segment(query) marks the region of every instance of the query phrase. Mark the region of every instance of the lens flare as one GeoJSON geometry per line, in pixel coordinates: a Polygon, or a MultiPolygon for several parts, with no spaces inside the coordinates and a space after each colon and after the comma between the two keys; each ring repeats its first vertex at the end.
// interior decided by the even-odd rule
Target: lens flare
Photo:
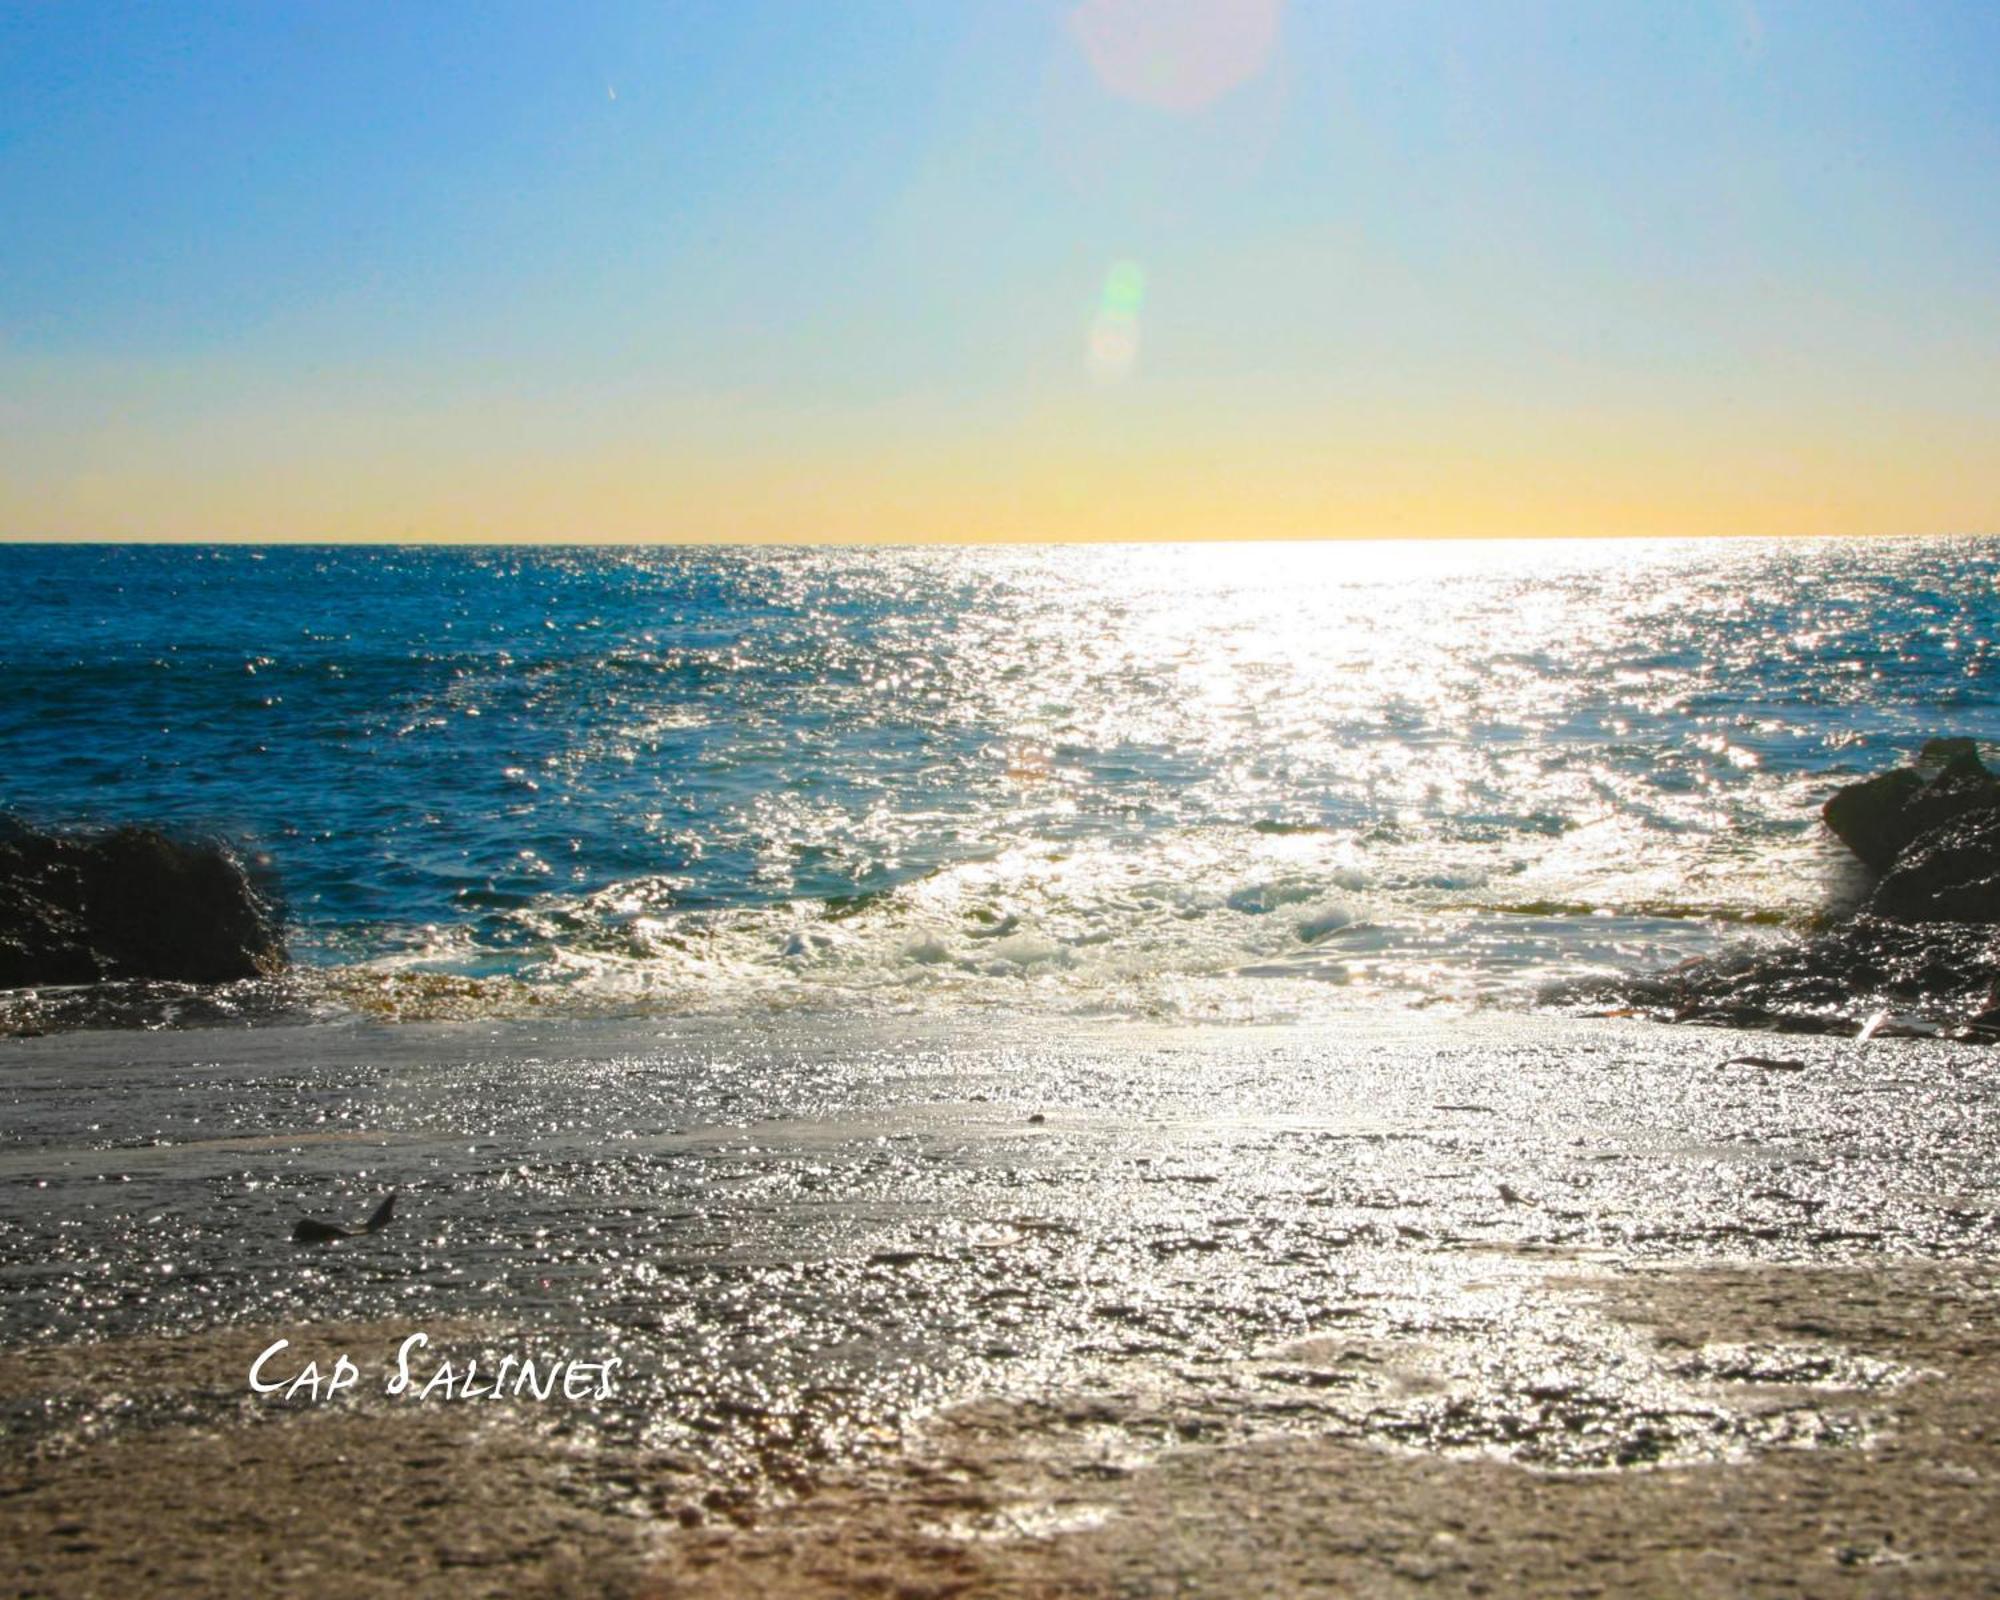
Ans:
{"type": "Polygon", "coordinates": [[[1069,16],[1070,31],[1105,89],[1122,98],[1164,110],[1190,112],[1203,108],[1257,75],[1267,65],[1276,41],[1284,0],[1086,0],[1069,16]]]}
{"type": "Polygon", "coordinates": [[[1136,262],[1121,261],[1113,264],[1107,271],[1103,293],[1104,308],[1136,317],[1142,306],[1145,288],[1145,278],[1143,270],[1136,262]]]}
{"type": "Polygon", "coordinates": [[[1146,283],[1144,271],[1137,263],[1127,260],[1115,262],[1106,271],[1098,310],[1092,322],[1087,345],[1087,363],[1092,378],[1102,384],[1114,383],[1128,376],[1136,363],[1139,347],[1139,317],[1143,305],[1146,283]]]}

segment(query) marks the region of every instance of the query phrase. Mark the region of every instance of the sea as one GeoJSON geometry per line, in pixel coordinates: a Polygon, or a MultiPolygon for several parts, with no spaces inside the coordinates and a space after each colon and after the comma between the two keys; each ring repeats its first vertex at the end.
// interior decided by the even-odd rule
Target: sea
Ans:
{"type": "MultiPolygon", "coordinates": [[[[1379,542],[952,548],[0,546],[0,810],[58,827],[140,822],[231,840],[282,908],[295,971],[221,992],[129,985],[80,1017],[129,1022],[583,1016],[1028,1016],[1265,1023],[1407,1008],[1531,1010],[1586,985],[1808,925],[1853,886],[1817,808],[1835,785],[1897,762],[1940,733],[2000,742],[2000,541],[1910,540],[1379,542]]],[[[0,997],[0,1012],[56,1003],[48,991],[0,997]]]]}

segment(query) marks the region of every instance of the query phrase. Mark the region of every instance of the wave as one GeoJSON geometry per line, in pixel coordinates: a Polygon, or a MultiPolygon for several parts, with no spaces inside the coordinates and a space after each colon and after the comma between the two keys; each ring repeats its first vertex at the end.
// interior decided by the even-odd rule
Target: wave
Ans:
{"type": "Polygon", "coordinates": [[[1123,840],[1034,841],[932,869],[872,891],[732,906],[689,905],[685,877],[647,874],[583,894],[550,893],[490,908],[475,921],[400,929],[391,952],[323,968],[308,979],[319,999],[371,1016],[411,1018],[578,1013],[752,1014],[814,1007],[902,1012],[988,1007],[1165,1018],[1290,1018],[1365,1005],[1527,1005],[1549,980],[1648,969],[1714,950],[1727,931],[1806,921],[1825,894],[1811,841],[1776,853],[1777,869],[1728,879],[1718,864],[1706,876],[1716,893],[1696,898],[1617,897],[1633,876],[1569,884],[1570,894],[1495,892],[1555,882],[1555,868],[1512,841],[1441,848],[1434,839],[1389,846],[1351,831],[1211,827],[1123,840]]]}

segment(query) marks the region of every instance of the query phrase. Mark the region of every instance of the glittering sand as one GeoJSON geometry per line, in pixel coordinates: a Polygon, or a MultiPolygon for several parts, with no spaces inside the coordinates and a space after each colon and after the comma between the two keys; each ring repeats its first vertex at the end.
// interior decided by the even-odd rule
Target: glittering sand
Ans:
{"type": "Polygon", "coordinates": [[[1990,1053],[1922,1042],[1784,1041],[1797,1072],[1746,1067],[1741,1036],[1637,1026],[1477,1020],[1353,1031],[988,1033],[977,1041],[774,1038],[746,1048],[658,1030],[435,1030],[74,1037],[17,1046],[5,1082],[16,1132],[3,1154],[7,1339],[0,1353],[0,1592],[399,1595],[1992,1594],[2000,1577],[2000,1321],[1990,1053]],[[380,1381],[399,1340],[419,1328],[452,1360],[526,1349],[617,1350],[632,1374],[615,1404],[393,1398],[380,1381]],[[353,1351],[362,1381],[329,1404],[249,1393],[249,1363],[278,1336],[298,1355],[353,1351]],[[284,1239],[299,1208],[340,1214],[358,1171],[405,1186],[395,1229],[305,1253],[284,1239]],[[67,1131],[83,1083],[118,1079],[88,1138],[67,1131]],[[357,1131],[332,1140],[300,1108],[357,1131]]]}
{"type": "MultiPolygon", "coordinates": [[[[1588,1397],[1604,1373],[1553,1370],[1510,1429],[1492,1425],[1520,1394],[1453,1389],[1467,1335],[1386,1343],[1314,1340],[1278,1357],[1303,1393],[1342,1393],[1306,1427],[1219,1413],[1166,1385],[1024,1402],[973,1404],[937,1415],[900,1448],[787,1496],[752,1502],[705,1483],[696,1462],[563,1444],[519,1409],[355,1407],[189,1424],[174,1414],[184,1386],[226,1385],[260,1346],[257,1333],[10,1354],[0,1366],[9,1403],[121,1386],[147,1394],[151,1423],[9,1462],[0,1476],[0,1543],[17,1557],[12,1592],[26,1594],[1077,1595],[1302,1593],[1977,1595],[2000,1581],[2000,1282],[1993,1273],[1907,1263],[1866,1269],[1715,1268],[1534,1279],[1539,1306],[1630,1332],[1631,1384],[1657,1402],[1666,1459],[1581,1470],[1535,1464],[1516,1449],[1541,1432],[1645,1437],[1588,1397]],[[1410,1419],[1409,1395],[1430,1395],[1430,1437],[1383,1443],[1410,1419]]],[[[1505,1326],[1485,1328],[1485,1359],[1504,1361],[1505,1326]]]]}

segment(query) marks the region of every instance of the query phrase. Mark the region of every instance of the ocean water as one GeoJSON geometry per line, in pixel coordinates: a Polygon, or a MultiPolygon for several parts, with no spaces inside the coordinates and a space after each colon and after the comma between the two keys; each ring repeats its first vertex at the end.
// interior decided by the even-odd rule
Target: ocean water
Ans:
{"type": "Polygon", "coordinates": [[[1841,893],[1845,862],[1815,820],[1832,785],[1888,764],[1937,732],[1999,740],[2000,542],[1971,540],[1246,545],[935,550],[0,547],[0,808],[47,824],[143,820],[232,836],[282,892],[297,975],[201,1005],[312,1016],[977,1012],[1277,1022],[1383,1005],[1532,1007],[1559,982],[1657,966],[1806,920],[1841,893]]]}

